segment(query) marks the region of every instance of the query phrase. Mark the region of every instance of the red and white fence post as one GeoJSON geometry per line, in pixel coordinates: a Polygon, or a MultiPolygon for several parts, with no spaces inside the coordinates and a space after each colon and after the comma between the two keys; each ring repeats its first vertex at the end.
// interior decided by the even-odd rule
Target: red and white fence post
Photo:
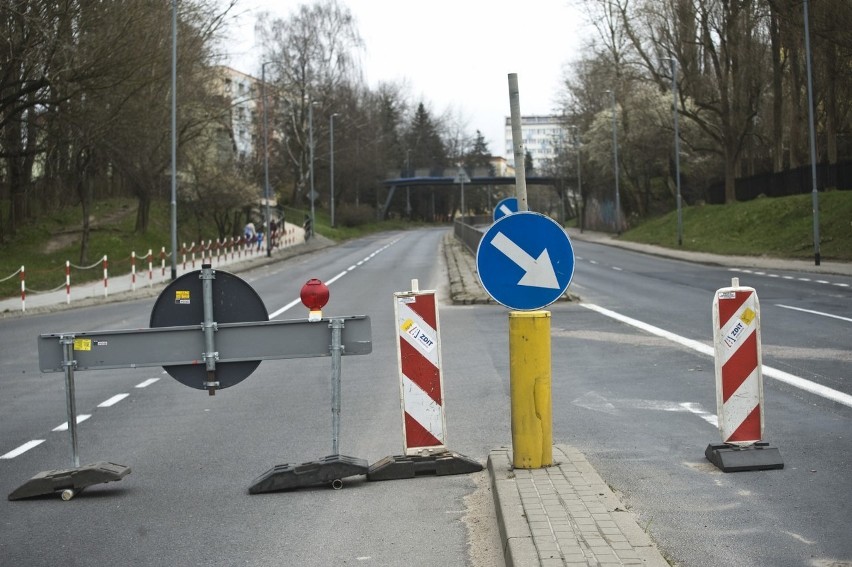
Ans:
{"type": "Polygon", "coordinates": [[[148,272],[148,288],[152,287],[153,279],[153,262],[152,249],[149,249],[147,254],[148,272]]]}
{"type": "Polygon", "coordinates": [[[777,448],[772,448],[763,440],[764,426],[764,402],[760,330],[760,307],[755,288],[740,286],[738,278],[733,278],[731,287],[719,289],[713,298],[713,319],[717,408],[719,427],[722,437],[722,444],[710,444],[705,452],[708,459],[725,472],[784,468],[777,448]]]}
{"type": "Polygon", "coordinates": [[[444,409],[444,395],[438,313],[434,290],[420,291],[417,279],[412,281],[412,291],[394,293],[395,321],[398,335],[397,348],[402,414],[402,426],[404,455],[386,457],[371,466],[367,476],[369,480],[384,480],[413,477],[424,472],[432,472],[438,475],[463,474],[482,470],[482,464],[448,450],[446,440],[446,421],[444,409]]]}
{"type": "Polygon", "coordinates": [[[107,255],[104,255],[103,260],[103,267],[104,289],[104,297],[106,298],[108,295],[108,260],[107,255]]]}
{"type": "Polygon", "coordinates": [[[65,277],[66,297],[66,304],[70,305],[70,261],[66,260],[65,271],[66,279],[65,277]]]}
{"type": "Polygon", "coordinates": [[[134,291],[136,290],[136,255],[135,251],[131,251],[131,290],[134,291]]]}
{"type": "Polygon", "coordinates": [[[25,277],[25,267],[26,266],[22,265],[20,271],[21,293],[22,308],[22,312],[26,312],[26,300],[25,277]]]}

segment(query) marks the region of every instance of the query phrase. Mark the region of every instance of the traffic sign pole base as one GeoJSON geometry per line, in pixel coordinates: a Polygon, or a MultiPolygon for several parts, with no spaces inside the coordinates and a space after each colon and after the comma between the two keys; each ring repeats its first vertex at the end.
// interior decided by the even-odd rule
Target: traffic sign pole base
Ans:
{"type": "Polygon", "coordinates": [[[784,465],[778,448],[769,446],[768,442],[758,442],[751,446],[743,447],[721,443],[710,443],[705,451],[705,455],[708,460],[724,472],[735,472],[761,470],[783,469],[784,465]]]}
{"type": "Polygon", "coordinates": [[[408,456],[404,455],[388,456],[370,466],[367,475],[367,481],[378,481],[413,478],[420,475],[432,474],[439,476],[461,474],[467,474],[483,470],[483,466],[478,462],[457,453],[447,451],[429,455],[414,455],[408,456]]]}
{"type": "Polygon", "coordinates": [[[249,494],[255,494],[287,490],[308,486],[329,485],[336,489],[343,488],[343,479],[348,477],[367,474],[369,467],[368,462],[363,459],[341,455],[332,455],[316,461],[295,465],[284,464],[276,466],[255,479],[249,489],[249,494]]]}
{"type": "Polygon", "coordinates": [[[31,479],[8,495],[8,500],[16,500],[52,494],[58,492],[62,493],[63,500],[69,500],[84,489],[93,485],[121,480],[132,471],[128,466],[106,462],[98,462],[76,468],[45,471],[39,473],[31,479]]]}

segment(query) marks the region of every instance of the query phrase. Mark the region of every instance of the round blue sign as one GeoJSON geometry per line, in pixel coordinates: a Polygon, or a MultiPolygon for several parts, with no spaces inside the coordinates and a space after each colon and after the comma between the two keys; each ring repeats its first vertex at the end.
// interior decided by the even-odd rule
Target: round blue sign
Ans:
{"type": "Polygon", "coordinates": [[[493,211],[493,220],[496,221],[505,216],[519,212],[519,206],[517,198],[513,197],[507,197],[498,202],[493,211]]]}
{"type": "Polygon", "coordinates": [[[575,262],[573,249],[570,240],[562,227],[550,218],[535,212],[519,212],[501,218],[492,225],[483,236],[478,247],[476,257],[477,272],[483,287],[495,301],[509,308],[520,310],[536,310],[551,304],[564,294],[573,276],[575,262]]]}

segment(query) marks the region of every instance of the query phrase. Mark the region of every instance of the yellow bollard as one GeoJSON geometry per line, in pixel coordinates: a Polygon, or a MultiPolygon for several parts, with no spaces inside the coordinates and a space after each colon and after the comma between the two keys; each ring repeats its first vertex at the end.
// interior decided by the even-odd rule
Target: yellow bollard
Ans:
{"type": "Polygon", "coordinates": [[[522,312],[514,311],[509,313],[510,380],[513,463],[515,468],[528,469],[540,468],[553,465],[552,450],[551,348],[550,317],[550,311],[534,311],[522,312]]]}

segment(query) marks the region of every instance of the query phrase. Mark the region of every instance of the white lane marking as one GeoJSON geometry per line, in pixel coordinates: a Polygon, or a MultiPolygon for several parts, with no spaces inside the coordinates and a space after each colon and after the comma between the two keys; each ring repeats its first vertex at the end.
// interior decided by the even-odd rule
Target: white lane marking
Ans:
{"type": "Polygon", "coordinates": [[[1,456],[0,455],[0,459],[10,459],[14,458],[39,445],[45,441],[44,439],[38,439],[36,440],[32,440],[9,452],[1,456]]]}
{"type": "MultiPolygon", "coordinates": [[[[401,238],[401,237],[390,242],[353,265],[324,282],[328,286],[365,263],[384,250],[398,242],[401,238]]],[[[275,311],[268,316],[270,320],[275,318],[297,305],[301,303],[301,299],[296,299],[275,311]]]]}
{"type": "Polygon", "coordinates": [[[616,271],[623,271],[623,269],[622,268],[613,266],[612,269],[616,271]]]}
{"type": "Polygon", "coordinates": [[[151,385],[159,380],[159,378],[150,378],[136,385],[135,388],[143,388],[147,387],[151,385]]]}
{"type": "Polygon", "coordinates": [[[798,278],[799,281],[809,282],[812,281],[808,278],[798,278]]]}
{"type": "Polygon", "coordinates": [[[849,318],[831,314],[813,310],[806,309],[780,304],[776,304],[777,307],[813,314],[845,321],[852,322],[852,318],[849,318]]]}
{"type": "Polygon", "coordinates": [[[698,416],[717,428],[718,428],[718,417],[714,414],[704,411],[699,403],[685,402],[680,404],[685,410],[698,416]]]}
{"type": "Polygon", "coordinates": [[[825,280],[816,280],[816,283],[825,284],[829,284],[829,282],[825,280]]]}
{"type": "Polygon", "coordinates": [[[594,265],[598,264],[598,262],[594,260],[593,260],[588,261],[592,264],[596,264],[594,265]]]}
{"type": "MultiPolygon", "coordinates": [[[[76,417],[76,423],[79,424],[89,419],[92,416],[89,414],[78,414],[76,417]]],[[[56,432],[67,431],[69,427],[68,421],[54,428],[52,431],[56,432]]]]}
{"type": "MultiPolygon", "coordinates": [[[[711,346],[675,334],[593,304],[581,303],[580,305],[614,319],[695,350],[703,354],[714,356],[714,350],[711,346]]],[[[852,408],[852,396],[825,386],[821,385],[766,365],[762,365],[764,375],[797,388],[852,408]]]]}
{"type": "Polygon", "coordinates": [[[840,287],[850,287],[850,285],[845,283],[834,283],[833,285],[840,287]]]}
{"type": "Polygon", "coordinates": [[[105,408],[110,407],[129,396],[129,393],[121,393],[123,394],[118,394],[106,400],[98,405],[97,407],[105,408]]]}
{"type": "Polygon", "coordinates": [[[327,285],[329,285],[333,283],[345,275],[350,270],[344,270],[331,278],[325,282],[323,282],[327,285]]]}

